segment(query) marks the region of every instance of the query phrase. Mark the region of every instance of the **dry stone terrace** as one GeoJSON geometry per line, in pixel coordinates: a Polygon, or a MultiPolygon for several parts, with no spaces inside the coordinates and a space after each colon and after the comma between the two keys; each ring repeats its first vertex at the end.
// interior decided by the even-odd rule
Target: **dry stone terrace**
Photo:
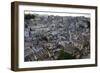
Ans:
{"type": "Polygon", "coordinates": [[[30,61],[35,61],[52,60],[73,59],[81,59],[90,58],[90,19],[89,17],[81,16],[62,16],[56,15],[32,14],[25,14],[24,17],[24,60],[25,62],[30,61]]]}

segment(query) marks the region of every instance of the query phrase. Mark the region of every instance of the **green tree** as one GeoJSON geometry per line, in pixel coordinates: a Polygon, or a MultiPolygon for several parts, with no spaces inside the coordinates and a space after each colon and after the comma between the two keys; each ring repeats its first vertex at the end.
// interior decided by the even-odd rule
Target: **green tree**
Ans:
{"type": "Polygon", "coordinates": [[[61,50],[60,50],[58,58],[58,60],[69,59],[75,59],[75,57],[74,57],[70,54],[66,52],[65,53],[63,49],[61,50]]]}

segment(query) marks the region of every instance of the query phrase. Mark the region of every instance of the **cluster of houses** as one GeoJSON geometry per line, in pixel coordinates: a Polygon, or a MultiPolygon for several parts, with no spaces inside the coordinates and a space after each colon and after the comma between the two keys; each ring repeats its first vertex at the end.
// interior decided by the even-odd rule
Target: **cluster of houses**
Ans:
{"type": "Polygon", "coordinates": [[[76,58],[74,59],[90,58],[90,18],[83,16],[66,16],[52,15],[36,14],[25,14],[24,23],[24,60],[27,61],[35,61],[52,60],[57,60],[57,59],[59,55],[59,51],[63,49],[64,51],[65,52],[70,54],[74,56],[76,58]]]}

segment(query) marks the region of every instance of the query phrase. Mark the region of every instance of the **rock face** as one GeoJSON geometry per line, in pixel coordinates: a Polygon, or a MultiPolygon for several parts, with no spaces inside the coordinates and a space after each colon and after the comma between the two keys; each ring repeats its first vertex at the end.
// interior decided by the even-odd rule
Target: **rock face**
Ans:
{"type": "Polygon", "coordinates": [[[64,57],[64,59],[77,59],[90,58],[90,19],[89,17],[81,16],[63,16],[51,15],[33,14],[25,14],[24,21],[24,61],[35,61],[50,60],[54,60],[63,59],[63,56],[59,53],[63,50],[64,53],[62,54],[67,55],[72,57],[70,58],[64,57]],[[62,58],[58,58],[61,57],[62,57],[62,58]],[[59,56],[60,54],[61,56],[59,56]]]}

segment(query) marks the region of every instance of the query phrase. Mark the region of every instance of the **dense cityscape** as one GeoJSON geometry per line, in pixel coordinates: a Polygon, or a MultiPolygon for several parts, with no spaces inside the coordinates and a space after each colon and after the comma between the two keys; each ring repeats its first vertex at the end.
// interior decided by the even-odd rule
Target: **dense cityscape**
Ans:
{"type": "Polygon", "coordinates": [[[63,16],[55,15],[37,14],[24,14],[24,60],[25,62],[30,61],[37,61],[54,60],[61,60],[78,59],[85,59],[90,58],[90,19],[89,17],[81,16],[63,16]]]}

